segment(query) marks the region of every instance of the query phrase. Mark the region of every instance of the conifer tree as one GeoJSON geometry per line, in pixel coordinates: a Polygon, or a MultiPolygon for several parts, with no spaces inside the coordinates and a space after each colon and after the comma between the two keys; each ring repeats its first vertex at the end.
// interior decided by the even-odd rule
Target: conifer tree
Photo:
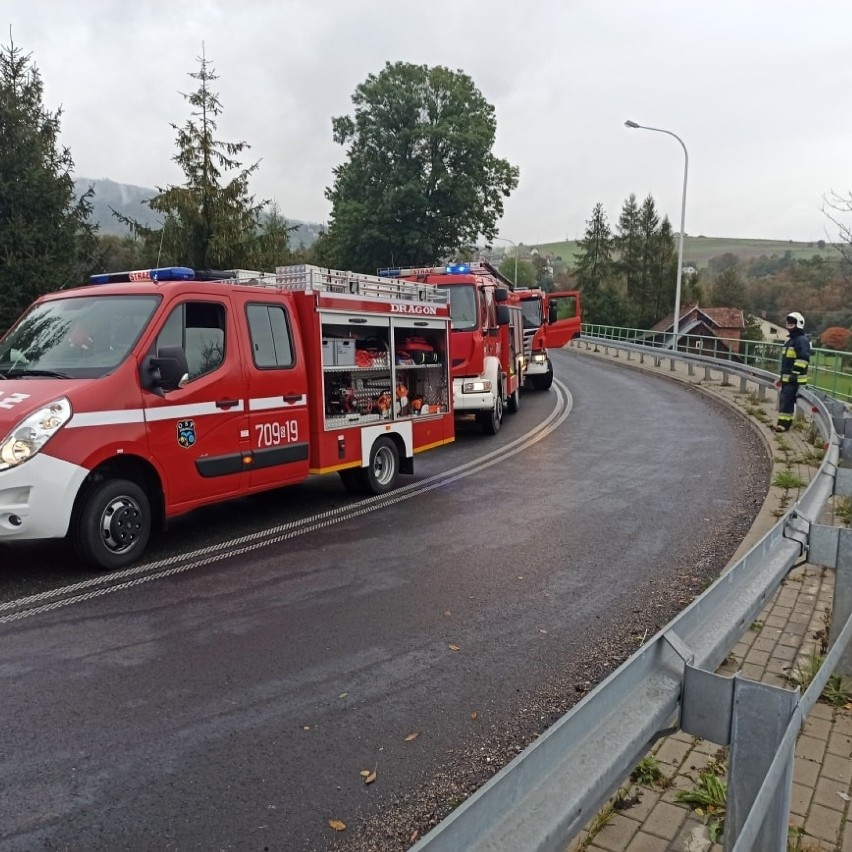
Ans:
{"type": "Polygon", "coordinates": [[[642,241],[639,229],[639,211],[635,194],[631,193],[627,200],[623,204],[617,227],[616,245],[619,255],[618,268],[624,277],[627,295],[632,300],[637,300],[641,277],[642,251],[642,241]]]}
{"type": "MultiPolygon", "coordinates": [[[[146,202],[150,207],[163,215],[162,227],[155,230],[122,216],[118,217],[144,238],[150,248],[157,247],[158,265],[179,264],[206,269],[251,268],[259,256],[269,262],[259,241],[262,232],[261,215],[268,202],[257,203],[249,191],[249,180],[259,166],[259,160],[245,168],[238,156],[251,147],[245,141],[225,142],[216,138],[217,118],[222,114],[222,104],[210,85],[218,78],[202,50],[198,71],[188,75],[198,81],[198,88],[192,93],[184,96],[192,108],[191,116],[182,127],[171,124],[177,135],[177,152],[173,158],[186,176],[183,186],[157,187],[159,193],[146,202]]],[[[279,230],[275,237],[280,243],[282,235],[279,230]]]]}
{"type": "Polygon", "coordinates": [[[59,143],[61,109],[52,113],[43,106],[43,86],[40,74],[30,56],[11,44],[0,48],[0,332],[7,328],[33,299],[44,293],[82,282],[90,268],[95,248],[94,226],[89,223],[91,191],[76,198],[72,173],[74,165],[69,149],[59,143]]]}
{"type": "Polygon", "coordinates": [[[586,224],[586,230],[577,247],[576,272],[577,286],[583,296],[583,317],[585,322],[607,325],[614,325],[625,321],[628,313],[616,285],[616,263],[613,257],[616,241],[607,221],[602,204],[598,203],[592,212],[592,217],[586,224]]]}

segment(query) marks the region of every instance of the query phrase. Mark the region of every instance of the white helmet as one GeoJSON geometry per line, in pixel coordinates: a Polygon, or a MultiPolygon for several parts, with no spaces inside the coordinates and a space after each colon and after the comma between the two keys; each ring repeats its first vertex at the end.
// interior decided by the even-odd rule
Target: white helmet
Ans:
{"type": "Polygon", "coordinates": [[[800,329],[804,329],[805,324],[805,320],[802,314],[796,312],[792,312],[786,316],[786,325],[795,324],[796,328],[800,329]]]}

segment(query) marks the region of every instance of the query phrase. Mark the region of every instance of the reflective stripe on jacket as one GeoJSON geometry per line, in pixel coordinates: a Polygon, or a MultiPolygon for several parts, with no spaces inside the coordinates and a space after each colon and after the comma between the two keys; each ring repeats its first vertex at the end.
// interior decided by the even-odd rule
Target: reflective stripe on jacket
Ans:
{"type": "Polygon", "coordinates": [[[800,385],[807,384],[807,373],[811,350],[809,342],[800,329],[794,329],[790,334],[783,347],[780,365],[781,382],[794,382],[800,385]]]}

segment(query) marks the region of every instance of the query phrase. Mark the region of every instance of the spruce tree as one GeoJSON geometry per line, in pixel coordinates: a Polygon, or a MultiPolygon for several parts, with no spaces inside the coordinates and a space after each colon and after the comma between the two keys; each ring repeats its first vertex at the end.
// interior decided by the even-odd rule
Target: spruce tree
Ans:
{"type": "Polygon", "coordinates": [[[631,193],[627,200],[623,204],[617,227],[617,234],[615,244],[619,254],[618,267],[625,280],[627,296],[632,300],[636,298],[641,275],[642,249],[642,240],[639,231],[639,211],[635,194],[631,193]]]}
{"type": "Polygon", "coordinates": [[[586,224],[586,230],[578,245],[575,271],[578,288],[583,296],[583,322],[602,325],[614,325],[627,321],[629,313],[616,285],[615,239],[607,221],[602,204],[598,203],[592,212],[592,217],[586,224]]]}
{"type": "MultiPolygon", "coordinates": [[[[257,203],[249,191],[249,179],[259,166],[259,161],[245,168],[238,156],[250,147],[245,141],[225,142],[216,138],[217,118],[222,114],[222,104],[210,85],[218,78],[203,52],[198,59],[199,70],[188,75],[199,82],[194,93],[183,95],[192,108],[191,116],[182,127],[171,124],[176,133],[177,152],[173,158],[187,179],[182,186],[157,187],[158,193],[146,203],[164,217],[162,227],[158,229],[146,227],[125,217],[118,217],[144,238],[150,250],[156,247],[159,265],[178,264],[204,269],[252,268],[253,263],[260,257],[268,264],[277,258],[268,255],[260,238],[262,233],[261,215],[268,202],[257,203]]],[[[286,231],[282,234],[277,218],[273,223],[274,241],[265,238],[266,245],[276,241],[281,251],[281,264],[289,258],[289,250],[285,256],[286,231]]]]}
{"type": "Polygon", "coordinates": [[[40,74],[30,56],[11,44],[0,48],[0,332],[6,329],[32,300],[44,293],[82,282],[91,265],[95,246],[94,226],[89,223],[91,191],[76,198],[72,173],[74,164],[69,149],[59,143],[61,109],[52,113],[43,106],[43,86],[40,74]]]}

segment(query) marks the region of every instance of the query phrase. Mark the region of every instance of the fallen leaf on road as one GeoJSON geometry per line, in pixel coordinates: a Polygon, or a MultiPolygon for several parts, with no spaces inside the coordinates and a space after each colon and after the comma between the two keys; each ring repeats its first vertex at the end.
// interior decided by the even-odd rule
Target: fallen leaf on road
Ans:
{"type": "Polygon", "coordinates": [[[460,646],[454,644],[450,644],[449,643],[448,648],[453,651],[458,651],[460,650],[460,646]]]}
{"type": "Polygon", "coordinates": [[[475,711],[470,714],[470,718],[475,721],[478,717],[479,713],[475,711]]]}
{"type": "Polygon", "coordinates": [[[408,734],[404,739],[405,742],[413,741],[415,739],[420,735],[420,731],[416,731],[408,734]]]}
{"type": "Polygon", "coordinates": [[[371,774],[371,770],[360,770],[360,775],[365,778],[371,774]]]}
{"type": "Polygon", "coordinates": [[[348,696],[348,692],[343,692],[337,697],[340,699],[342,699],[348,696]]]}
{"type": "Polygon", "coordinates": [[[363,782],[367,785],[372,783],[376,780],[377,776],[377,772],[375,770],[370,773],[368,773],[363,782]]]}
{"type": "Polygon", "coordinates": [[[328,821],[329,826],[336,831],[340,832],[346,830],[346,824],[340,820],[333,819],[328,821]]]}
{"type": "Polygon", "coordinates": [[[539,629],[539,633],[547,635],[548,633],[549,632],[545,629],[539,629]]]}

